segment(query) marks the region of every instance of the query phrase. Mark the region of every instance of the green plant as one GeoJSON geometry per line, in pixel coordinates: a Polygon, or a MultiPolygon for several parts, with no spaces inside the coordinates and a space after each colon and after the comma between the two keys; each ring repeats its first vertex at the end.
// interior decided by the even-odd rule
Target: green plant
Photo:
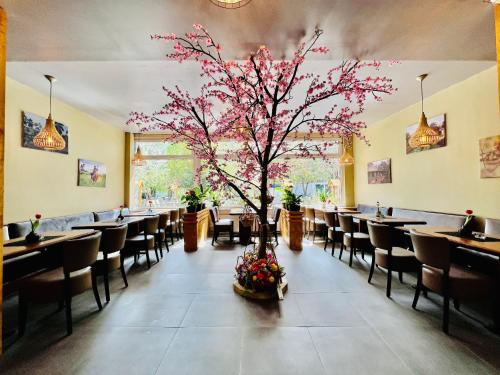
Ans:
{"type": "Polygon", "coordinates": [[[181,202],[185,204],[190,207],[194,207],[198,206],[201,202],[200,198],[195,189],[190,189],[192,190],[187,190],[183,196],[181,198],[181,202]]]}
{"type": "Polygon", "coordinates": [[[319,201],[323,203],[326,203],[328,199],[328,195],[327,191],[319,191],[318,196],[319,201]]]}
{"type": "Polygon", "coordinates": [[[30,220],[31,226],[31,232],[35,233],[40,224],[40,220],[42,216],[42,215],[38,213],[36,214],[35,215],[35,220],[34,222],[31,218],[30,220]]]}
{"type": "Polygon", "coordinates": [[[214,191],[211,191],[210,195],[213,207],[219,207],[221,205],[220,198],[218,193],[214,191]]]}

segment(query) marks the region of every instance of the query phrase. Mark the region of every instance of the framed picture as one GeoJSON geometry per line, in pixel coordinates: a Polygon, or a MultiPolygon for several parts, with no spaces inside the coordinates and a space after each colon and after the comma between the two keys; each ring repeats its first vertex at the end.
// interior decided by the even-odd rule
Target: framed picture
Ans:
{"type": "Polygon", "coordinates": [[[34,137],[38,134],[45,124],[46,119],[41,116],[34,114],[26,112],[22,112],[22,147],[64,154],[68,154],[69,150],[68,134],[69,134],[67,126],[58,122],[55,122],[55,126],[57,130],[65,140],[66,145],[63,150],[45,150],[38,147],[33,144],[34,137]]]}
{"type": "Polygon", "coordinates": [[[409,154],[432,149],[440,148],[446,146],[446,114],[441,114],[439,115],[428,119],[428,126],[436,130],[440,133],[441,137],[440,141],[434,145],[422,147],[418,147],[414,148],[410,146],[409,141],[410,137],[414,134],[419,125],[418,123],[408,126],[406,130],[406,154],[409,154]]]}
{"type": "Polygon", "coordinates": [[[368,184],[379,184],[390,183],[392,182],[391,171],[391,158],[371,162],[369,162],[367,168],[368,172],[368,184]]]}
{"type": "Polygon", "coordinates": [[[479,139],[480,159],[480,178],[496,178],[500,177],[500,135],[479,139]]]}
{"type": "Polygon", "coordinates": [[[83,159],[78,159],[78,186],[95,187],[99,187],[104,188],[106,185],[106,179],[107,175],[106,166],[102,163],[97,162],[83,159]]]}

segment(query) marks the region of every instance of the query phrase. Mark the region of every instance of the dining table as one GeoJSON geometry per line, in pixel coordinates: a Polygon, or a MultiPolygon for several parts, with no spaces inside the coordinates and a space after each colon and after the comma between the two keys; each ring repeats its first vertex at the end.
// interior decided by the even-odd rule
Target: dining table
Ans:
{"type": "Polygon", "coordinates": [[[367,221],[379,224],[383,224],[388,225],[392,227],[415,224],[420,224],[422,225],[427,223],[425,220],[413,218],[400,217],[386,216],[378,217],[374,214],[352,214],[353,218],[362,221],[367,221]]]}
{"type": "Polygon", "coordinates": [[[139,223],[143,221],[145,216],[135,216],[133,217],[126,217],[122,220],[110,220],[90,222],[81,224],[74,225],[72,228],[77,230],[82,229],[90,229],[104,231],[102,230],[116,228],[126,224],[128,225],[133,224],[139,223]]]}
{"type": "Polygon", "coordinates": [[[251,209],[247,211],[240,207],[230,208],[229,215],[234,216],[238,216],[238,223],[239,221],[238,231],[239,243],[243,245],[247,245],[253,243],[252,238],[252,228],[255,224],[255,220],[251,225],[246,225],[242,223],[241,219],[243,214],[247,213],[251,214],[256,215],[255,210],[251,209]]]}
{"type": "Polygon", "coordinates": [[[14,258],[23,255],[43,250],[49,247],[60,244],[66,241],[84,237],[94,234],[97,230],[89,228],[85,229],[62,231],[54,231],[40,232],[41,240],[34,243],[27,243],[24,237],[15,238],[4,241],[3,246],[3,259],[5,260],[14,258]]]}
{"type": "Polygon", "coordinates": [[[156,208],[154,209],[140,210],[134,211],[130,211],[129,213],[122,215],[126,218],[135,217],[141,217],[154,216],[159,215],[164,213],[168,213],[174,211],[176,211],[180,208],[156,208]]]}
{"type": "Polygon", "coordinates": [[[474,236],[460,236],[456,227],[442,226],[412,225],[406,225],[395,228],[406,233],[413,231],[424,234],[446,238],[452,246],[450,247],[452,251],[458,247],[467,248],[486,254],[497,257],[498,261],[497,272],[497,284],[494,303],[494,325],[491,329],[497,333],[500,333],[500,293],[497,291],[500,291],[500,236],[498,236],[487,234],[484,239],[475,238],[474,236]]]}

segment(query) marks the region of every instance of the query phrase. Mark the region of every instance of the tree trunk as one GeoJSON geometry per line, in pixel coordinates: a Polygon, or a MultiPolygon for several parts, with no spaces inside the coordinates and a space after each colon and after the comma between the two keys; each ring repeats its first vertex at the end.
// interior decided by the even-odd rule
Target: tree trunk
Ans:
{"type": "Polygon", "coordinates": [[[260,191],[260,210],[258,213],[260,221],[259,234],[259,258],[265,258],[266,254],[266,249],[268,233],[267,220],[267,170],[262,172],[262,177],[260,191]]]}

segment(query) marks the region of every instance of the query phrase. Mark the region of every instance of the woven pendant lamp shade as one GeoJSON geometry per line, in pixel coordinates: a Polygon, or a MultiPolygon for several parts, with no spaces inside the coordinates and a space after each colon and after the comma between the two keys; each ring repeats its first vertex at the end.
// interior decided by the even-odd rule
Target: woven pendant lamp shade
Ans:
{"type": "Polygon", "coordinates": [[[248,4],[251,0],[210,0],[212,3],[222,8],[229,9],[236,9],[248,4]]]}
{"type": "Polygon", "coordinates": [[[49,116],[46,120],[45,126],[42,129],[33,139],[33,143],[36,147],[41,148],[47,150],[62,150],[65,148],[66,144],[64,139],[57,130],[55,126],[54,121],[49,113],[49,116]]]}
{"type": "Polygon", "coordinates": [[[427,118],[423,112],[421,115],[419,126],[409,139],[409,145],[413,148],[425,147],[433,145],[439,142],[442,137],[440,133],[436,130],[430,127],[427,122],[427,118]]]}
{"type": "Polygon", "coordinates": [[[417,77],[417,79],[420,83],[421,103],[422,111],[418,128],[416,130],[411,136],[408,142],[411,148],[416,148],[429,147],[438,143],[442,138],[440,132],[430,127],[429,126],[424,111],[423,81],[427,78],[428,74],[423,74],[417,77]]]}
{"type": "Polygon", "coordinates": [[[354,158],[349,153],[345,147],[344,146],[343,153],[339,159],[339,164],[342,166],[354,165],[354,158]]]}
{"type": "Polygon", "coordinates": [[[138,146],[133,158],[131,162],[133,166],[145,166],[146,164],[146,160],[143,158],[140,146],[138,146]]]}
{"type": "Polygon", "coordinates": [[[49,106],[49,114],[44,127],[40,131],[33,139],[33,144],[37,147],[42,149],[54,151],[58,150],[62,150],[66,147],[66,143],[64,139],[60,134],[57,129],[51,115],[52,93],[52,87],[53,83],[56,79],[52,76],[46,74],[45,77],[50,83],[49,106]]]}

